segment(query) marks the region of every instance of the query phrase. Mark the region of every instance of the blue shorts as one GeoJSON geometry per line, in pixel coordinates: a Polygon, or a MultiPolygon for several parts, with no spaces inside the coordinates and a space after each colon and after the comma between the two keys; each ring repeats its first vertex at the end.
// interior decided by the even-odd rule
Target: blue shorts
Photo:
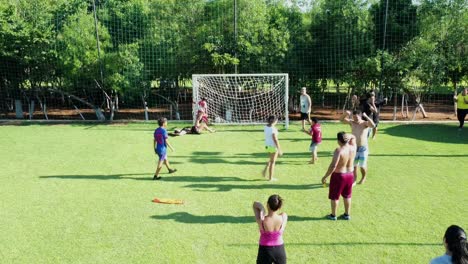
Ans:
{"type": "Polygon", "coordinates": [[[158,156],[160,161],[163,161],[167,159],[167,149],[165,148],[160,149],[156,148],[155,151],[155,152],[158,156]]]}
{"type": "Polygon", "coordinates": [[[354,161],[354,166],[357,167],[366,167],[367,165],[367,161],[369,152],[367,146],[358,146],[357,148],[356,155],[354,161]]]}

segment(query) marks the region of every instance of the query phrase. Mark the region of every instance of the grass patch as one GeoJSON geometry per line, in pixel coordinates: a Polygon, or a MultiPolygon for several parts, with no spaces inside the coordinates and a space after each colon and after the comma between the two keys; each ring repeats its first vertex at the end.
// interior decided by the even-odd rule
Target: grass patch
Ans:
{"type": "Polygon", "coordinates": [[[152,149],[152,135],[155,125],[143,124],[130,124],[125,126],[95,125],[62,125],[0,126],[0,158],[3,162],[0,172],[0,217],[2,230],[0,254],[4,263],[249,263],[255,262],[259,235],[250,206],[255,199],[265,202],[270,194],[277,193],[285,198],[284,210],[291,216],[284,235],[289,263],[427,263],[430,259],[443,253],[442,236],[448,226],[455,223],[467,229],[468,148],[468,131],[457,132],[456,125],[382,125],[378,138],[370,143],[369,177],[365,185],[356,187],[353,194],[352,220],[332,222],[322,219],[330,211],[327,191],[319,183],[331,159],[331,153],[336,146],[335,136],[337,131],[350,129],[342,124],[323,124],[324,141],[319,149],[319,164],[307,165],[309,140],[295,124],[287,131],[280,131],[280,139],[285,155],[279,159],[276,172],[279,182],[267,183],[259,176],[267,158],[263,151],[263,132],[261,126],[234,127],[216,127],[216,134],[190,135],[169,139],[177,151],[169,153],[169,159],[178,172],[169,176],[164,168],[162,181],[151,181],[156,159],[152,149]],[[185,205],[163,205],[150,202],[154,197],[185,199],[185,205]]]}

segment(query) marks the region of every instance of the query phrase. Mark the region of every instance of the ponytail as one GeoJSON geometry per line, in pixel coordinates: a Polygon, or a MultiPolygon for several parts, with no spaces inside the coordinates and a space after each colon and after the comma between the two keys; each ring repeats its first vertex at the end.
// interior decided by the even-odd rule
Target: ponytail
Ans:
{"type": "Polygon", "coordinates": [[[466,233],[464,231],[461,227],[455,225],[451,225],[447,230],[444,237],[447,244],[447,250],[451,253],[452,257],[452,262],[455,264],[468,264],[468,246],[466,233]]]}

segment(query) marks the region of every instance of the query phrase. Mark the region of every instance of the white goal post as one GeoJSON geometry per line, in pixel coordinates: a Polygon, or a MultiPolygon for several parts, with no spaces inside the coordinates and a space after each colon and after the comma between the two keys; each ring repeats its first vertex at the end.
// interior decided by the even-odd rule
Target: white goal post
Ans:
{"type": "Polygon", "coordinates": [[[195,122],[199,108],[198,102],[205,97],[207,101],[207,113],[211,123],[218,124],[264,124],[269,116],[274,115],[278,117],[278,122],[284,124],[287,129],[289,125],[288,108],[289,79],[288,74],[198,74],[192,75],[193,93],[193,120],[195,122]]]}

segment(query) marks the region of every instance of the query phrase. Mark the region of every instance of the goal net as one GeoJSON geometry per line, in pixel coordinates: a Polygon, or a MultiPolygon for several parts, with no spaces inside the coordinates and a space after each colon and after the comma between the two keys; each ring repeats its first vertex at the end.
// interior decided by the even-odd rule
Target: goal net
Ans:
{"type": "Polygon", "coordinates": [[[202,98],[206,98],[207,102],[207,109],[208,117],[211,123],[220,124],[254,124],[265,123],[268,116],[273,115],[278,117],[279,123],[283,123],[287,129],[289,124],[288,113],[288,74],[208,74],[204,75],[192,75],[194,104],[193,105],[193,119],[195,120],[199,107],[198,103],[202,98]]]}

